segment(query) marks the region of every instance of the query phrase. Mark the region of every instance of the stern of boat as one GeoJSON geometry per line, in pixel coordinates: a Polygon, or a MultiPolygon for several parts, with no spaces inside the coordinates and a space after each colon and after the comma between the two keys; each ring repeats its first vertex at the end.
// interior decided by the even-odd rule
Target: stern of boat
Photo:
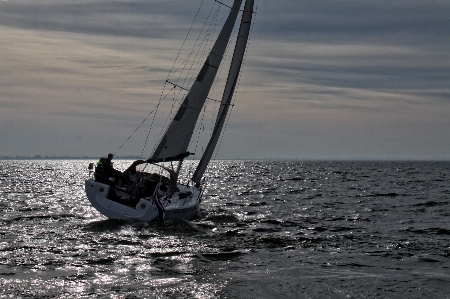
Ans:
{"type": "Polygon", "coordinates": [[[111,219],[125,220],[132,219],[144,221],[151,221],[157,218],[159,214],[157,208],[152,202],[152,198],[141,198],[135,206],[128,205],[109,199],[108,195],[110,191],[110,185],[104,184],[90,180],[85,180],[85,191],[88,198],[94,208],[105,216],[111,219]]]}

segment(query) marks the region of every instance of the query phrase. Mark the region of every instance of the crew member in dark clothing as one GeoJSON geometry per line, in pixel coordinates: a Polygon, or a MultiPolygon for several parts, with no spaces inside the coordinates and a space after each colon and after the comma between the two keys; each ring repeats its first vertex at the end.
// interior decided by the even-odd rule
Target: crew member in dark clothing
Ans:
{"type": "Polygon", "coordinates": [[[106,158],[102,157],[97,163],[94,175],[96,183],[97,182],[108,184],[109,180],[109,177],[105,168],[106,160],[106,158]]]}
{"type": "Polygon", "coordinates": [[[117,194],[113,187],[114,187],[114,182],[113,182],[109,179],[110,175],[107,170],[106,167],[106,158],[102,157],[97,163],[95,170],[94,177],[95,175],[95,181],[101,183],[106,184],[111,186],[111,187],[108,194],[108,198],[114,201],[120,202],[119,201],[121,197],[117,195],[117,194]]]}
{"type": "Polygon", "coordinates": [[[115,169],[114,169],[112,160],[114,156],[111,152],[110,154],[109,152],[108,157],[105,161],[105,163],[104,167],[110,178],[111,177],[115,177],[117,181],[117,178],[121,180],[123,184],[130,184],[129,180],[125,177],[123,173],[115,169]]]}

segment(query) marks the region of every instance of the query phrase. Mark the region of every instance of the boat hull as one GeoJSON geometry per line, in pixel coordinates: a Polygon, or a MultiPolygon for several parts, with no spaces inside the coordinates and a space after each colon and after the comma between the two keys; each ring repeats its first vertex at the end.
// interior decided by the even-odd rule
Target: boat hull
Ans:
{"type": "MultiPolygon", "coordinates": [[[[109,199],[108,197],[111,188],[109,185],[89,180],[85,180],[85,188],[86,194],[93,207],[99,212],[110,219],[148,221],[156,221],[160,220],[160,214],[153,198],[140,198],[132,204],[109,199]]],[[[164,196],[159,199],[165,209],[164,220],[177,219],[191,220],[196,216],[201,200],[201,189],[193,186],[178,185],[179,191],[170,196],[164,196]]],[[[114,190],[121,195],[119,188],[114,190]]]]}

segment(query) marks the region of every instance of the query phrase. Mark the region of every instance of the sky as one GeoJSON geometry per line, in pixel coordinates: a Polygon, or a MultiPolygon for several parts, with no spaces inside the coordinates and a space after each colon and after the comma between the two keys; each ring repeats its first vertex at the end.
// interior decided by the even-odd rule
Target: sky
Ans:
{"type": "MultiPolygon", "coordinates": [[[[266,158],[333,159],[450,159],[450,1],[381,0],[361,1],[335,0],[256,0],[256,13],[251,37],[232,112],[215,159],[262,159],[266,158]]],[[[167,76],[200,5],[210,7],[215,0],[0,0],[0,156],[104,156],[109,152],[115,152],[157,105],[167,76]]],[[[169,112],[161,108],[152,124],[153,115],[117,155],[141,155],[149,157],[169,112]]],[[[222,1],[231,6],[231,0],[222,1]]]]}

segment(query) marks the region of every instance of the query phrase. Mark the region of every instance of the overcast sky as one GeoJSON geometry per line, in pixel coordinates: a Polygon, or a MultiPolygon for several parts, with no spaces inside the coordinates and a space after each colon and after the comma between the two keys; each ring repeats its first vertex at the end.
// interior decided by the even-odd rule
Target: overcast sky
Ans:
{"type": "MultiPolygon", "coordinates": [[[[234,107],[216,158],[273,158],[338,159],[355,158],[450,159],[450,1],[376,0],[365,1],[329,0],[256,0],[257,13],[234,107]]],[[[117,149],[158,103],[164,82],[202,0],[8,0],[0,1],[0,156],[33,155],[102,156],[117,149]]],[[[140,155],[147,136],[149,123],[138,138],[119,151],[117,155],[140,155]]],[[[157,119],[153,128],[158,134],[150,136],[143,155],[149,156],[161,128],[157,119]]],[[[204,7],[211,6],[214,0],[204,0],[204,7]]],[[[167,115],[157,115],[164,121],[167,115]]],[[[222,0],[231,5],[231,0],[222,0]]]]}

